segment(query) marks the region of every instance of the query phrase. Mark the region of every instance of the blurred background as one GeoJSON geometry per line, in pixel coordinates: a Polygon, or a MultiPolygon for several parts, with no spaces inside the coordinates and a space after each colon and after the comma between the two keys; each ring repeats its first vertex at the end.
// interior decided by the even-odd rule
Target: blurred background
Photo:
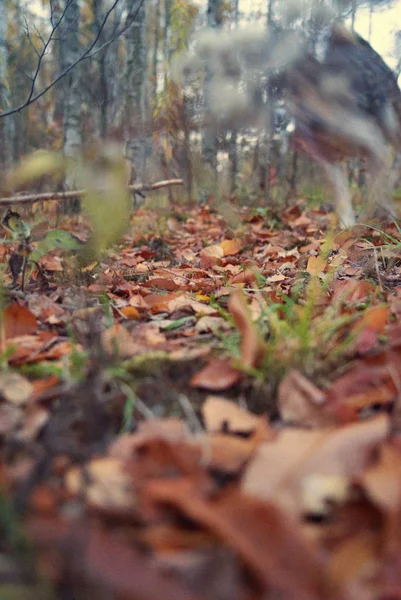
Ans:
{"type": "MultiPolygon", "coordinates": [[[[238,115],[223,124],[208,124],[209,80],[207,72],[188,83],[174,78],[174,66],[181,55],[190,51],[197,33],[208,27],[218,31],[235,31],[257,27],[281,27],[294,6],[283,0],[56,0],[48,1],[0,0],[0,177],[27,154],[40,149],[60,151],[67,157],[92,159],[109,139],[120,143],[131,168],[130,183],[182,177],[185,184],[182,189],[169,189],[169,199],[202,202],[214,198],[228,198],[242,204],[261,203],[302,194],[320,201],[325,194],[319,167],[294,144],[292,139],[293,125],[282,103],[276,99],[273,106],[268,94],[262,100],[271,109],[266,123],[252,123],[238,115]]],[[[384,59],[398,77],[401,61],[401,2],[394,0],[299,0],[296,4],[297,15],[291,26],[299,29],[309,41],[311,53],[319,51],[316,43],[322,23],[318,12],[326,8],[333,19],[360,33],[384,59]]],[[[363,165],[358,161],[348,160],[349,183],[356,188],[363,182],[363,165]]],[[[52,182],[36,183],[37,191],[56,191],[52,182]]],[[[74,182],[64,182],[64,187],[74,187],[74,182]]],[[[221,91],[221,102],[228,100],[221,91]]]]}

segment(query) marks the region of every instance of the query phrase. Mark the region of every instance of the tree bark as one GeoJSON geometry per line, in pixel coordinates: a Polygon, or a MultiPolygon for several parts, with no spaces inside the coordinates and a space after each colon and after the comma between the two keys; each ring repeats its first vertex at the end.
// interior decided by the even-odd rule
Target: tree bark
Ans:
{"type": "MultiPolygon", "coordinates": [[[[6,111],[11,105],[11,94],[9,76],[9,60],[7,42],[7,13],[5,0],[0,0],[0,111],[6,111]]],[[[0,125],[0,140],[1,138],[0,160],[4,168],[8,168],[12,164],[13,146],[13,139],[14,121],[12,115],[3,119],[0,125]]]]}
{"type": "MultiPolygon", "coordinates": [[[[79,87],[80,80],[79,75],[80,66],[76,66],[65,79],[64,91],[64,155],[73,161],[77,159],[80,152],[82,144],[81,121],[81,95],[79,87]]],[[[79,29],[80,13],[79,0],[64,0],[65,3],[70,3],[65,13],[62,30],[61,45],[62,50],[61,55],[62,63],[61,68],[63,70],[76,61],[79,56],[79,29]]],[[[65,184],[67,188],[73,189],[76,185],[74,171],[67,176],[65,184]]]]}
{"type": "Polygon", "coordinates": [[[134,23],[128,30],[125,38],[127,55],[124,75],[125,83],[125,89],[124,112],[126,129],[126,155],[140,180],[145,166],[146,154],[146,140],[142,131],[145,120],[146,73],[147,60],[146,43],[146,16],[144,4],[140,9],[138,13],[134,16],[138,8],[139,0],[132,0],[127,17],[127,24],[135,19],[134,23]],[[134,128],[134,134],[128,132],[134,128]]]}

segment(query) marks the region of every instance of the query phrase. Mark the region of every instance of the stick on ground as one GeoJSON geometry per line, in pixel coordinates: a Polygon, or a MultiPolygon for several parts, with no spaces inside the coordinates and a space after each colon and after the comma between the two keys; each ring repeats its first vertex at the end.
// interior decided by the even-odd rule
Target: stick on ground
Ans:
{"type": "MultiPolygon", "coordinates": [[[[79,198],[85,194],[86,189],[63,192],[53,192],[37,194],[30,194],[0,198],[0,204],[5,206],[9,205],[31,203],[47,201],[56,201],[79,198]]],[[[157,182],[148,185],[144,184],[136,184],[128,186],[128,190],[135,192],[146,192],[161,189],[161,188],[174,186],[183,185],[183,179],[172,179],[157,182]]]]}

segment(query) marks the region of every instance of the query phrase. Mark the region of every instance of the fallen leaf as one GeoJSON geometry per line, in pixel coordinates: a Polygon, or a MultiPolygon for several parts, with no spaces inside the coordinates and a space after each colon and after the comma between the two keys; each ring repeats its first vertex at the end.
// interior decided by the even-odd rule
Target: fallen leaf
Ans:
{"type": "Polygon", "coordinates": [[[360,331],[367,328],[377,333],[382,333],[386,326],[390,312],[389,306],[373,306],[364,312],[363,316],[358,321],[354,326],[354,331],[360,331]]]}
{"type": "Polygon", "coordinates": [[[338,590],[334,590],[323,567],[312,546],[308,544],[301,534],[297,522],[271,504],[245,495],[237,491],[225,495],[213,502],[198,490],[190,480],[182,479],[173,486],[167,481],[152,481],[146,486],[145,497],[164,505],[170,505],[200,526],[205,527],[239,555],[249,571],[256,579],[266,592],[274,593],[284,600],[300,600],[339,599],[338,590]]]}
{"type": "Polygon", "coordinates": [[[317,276],[321,273],[325,271],[327,267],[327,263],[323,257],[319,256],[318,257],[310,256],[307,264],[306,271],[311,275],[313,275],[317,276]]]}
{"type": "Polygon", "coordinates": [[[374,451],[387,436],[389,431],[389,418],[385,414],[374,419],[335,428],[325,428],[310,430],[292,429],[288,428],[281,431],[273,440],[260,445],[245,474],[242,486],[243,492],[262,499],[277,502],[291,512],[297,514],[302,510],[302,492],[305,481],[308,477],[315,475],[349,478],[358,476],[371,462],[374,451]]]}
{"type": "Polygon", "coordinates": [[[223,241],[218,245],[222,248],[223,252],[223,256],[229,256],[234,255],[239,253],[242,248],[242,242],[239,240],[232,239],[230,240],[225,240],[223,241]]]}
{"type": "Polygon", "coordinates": [[[26,404],[33,394],[34,388],[32,384],[24,377],[16,373],[6,372],[0,375],[0,394],[5,400],[18,406],[26,404]]]}
{"type": "Polygon", "coordinates": [[[5,331],[5,336],[7,339],[35,333],[37,329],[37,322],[35,317],[33,314],[25,305],[18,302],[14,302],[3,311],[3,320],[5,331]]]}
{"type": "Polygon", "coordinates": [[[131,483],[131,478],[125,470],[123,461],[117,458],[111,457],[93,459],[85,468],[74,467],[67,473],[65,481],[67,489],[74,495],[83,495],[92,506],[109,511],[120,511],[132,510],[135,500],[131,483]]]}
{"type": "Polygon", "coordinates": [[[278,407],[282,418],[285,422],[305,426],[317,426],[328,425],[333,419],[333,415],[330,415],[322,408],[327,399],[326,394],[300,373],[292,369],[280,383],[278,390],[278,407]]]}
{"type": "Polygon", "coordinates": [[[230,361],[215,359],[211,359],[208,364],[191,378],[190,385],[193,387],[197,387],[215,391],[222,391],[228,389],[237,383],[241,379],[242,375],[239,371],[232,367],[230,361]]]}
{"type": "Polygon", "coordinates": [[[241,290],[237,290],[230,296],[228,308],[234,319],[236,325],[241,335],[241,363],[247,368],[252,368],[256,366],[262,358],[265,351],[265,347],[255,323],[253,323],[250,311],[246,302],[245,296],[241,290]]]}
{"type": "Polygon", "coordinates": [[[138,353],[138,346],[131,335],[123,325],[119,324],[116,324],[105,330],[102,335],[102,339],[104,346],[109,353],[113,355],[116,351],[121,357],[128,357],[138,353]]]}
{"type": "Polygon", "coordinates": [[[128,306],[121,308],[120,311],[126,318],[132,320],[136,320],[140,319],[140,314],[138,310],[133,306],[128,306]]]}
{"type": "Polygon", "coordinates": [[[158,277],[154,277],[150,279],[142,285],[145,287],[152,288],[163,290],[170,292],[176,291],[180,287],[171,279],[158,277]]]}
{"type": "Polygon", "coordinates": [[[202,414],[207,431],[212,432],[238,433],[249,434],[261,425],[262,421],[267,423],[266,419],[256,416],[240,407],[232,401],[226,399],[218,396],[208,396],[202,406],[202,414]]]}

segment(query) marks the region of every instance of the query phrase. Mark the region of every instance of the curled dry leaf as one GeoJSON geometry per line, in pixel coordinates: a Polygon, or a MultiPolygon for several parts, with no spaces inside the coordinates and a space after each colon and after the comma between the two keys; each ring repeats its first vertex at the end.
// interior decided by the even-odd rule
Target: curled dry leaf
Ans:
{"type": "Polygon", "coordinates": [[[281,382],[278,389],[278,406],[282,419],[287,422],[304,426],[318,426],[327,425],[333,421],[333,416],[329,415],[324,409],[324,405],[326,401],[326,394],[300,373],[298,371],[292,370],[281,382]]]}
{"type": "Polygon", "coordinates": [[[131,477],[125,471],[124,466],[124,462],[114,457],[108,457],[93,460],[83,468],[75,467],[70,470],[66,476],[66,487],[73,495],[83,495],[89,504],[99,509],[110,511],[123,511],[132,509],[135,501],[131,481],[131,477]]]}
{"type": "Polygon", "coordinates": [[[197,387],[214,391],[220,391],[227,390],[238,382],[242,376],[240,372],[231,366],[231,362],[227,360],[211,359],[208,364],[191,378],[190,385],[193,387],[197,387]]]}
{"type": "Polygon", "coordinates": [[[223,432],[249,434],[257,429],[263,423],[267,423],[266,419],[252,414],[234,403],[234,402],[218,396],[208,396],[202,407],[202,414],[207,431],[212,432],[223,432]]]}
{"type": "Polygon", "coordinates": [[[307,544],[300,532],[298,524],[274,505],[245,495],[235,491],[213,500],[199,490],[194,484],[186,479],[175,481],[174,487],[169,481],[153,481],[146,486],[145,494],[151,502],[165,506],[170,505],[203,528],[207,528],[217,538],[238,554],[249,571],[265,592],[275,592],[284,600],[298,600],[339,599],[338,590],[333,588],[312,546],[307,544]]]}
{"type": "Polygon", "coordinates": [[[223,330],[227,328],[227,321],[221,317],[209,316],[203,316],[197,320],[195,327],[196,332],[199,333],[212,332],[214,333],[220,330],[223,330]]]}
{"type": "Polygon", "coordinates": [[[139,348],[138,344],[134,340],[130,333],[120,324],[115,324],[102,333],[102,338],[104,346],[111,355],[117,352],[120,357],[128,357],[132,356],[138,352],[139,348]]]}
{"type": "Polygon", "coordinates": [[[9,373],[0,374],[0,394],[5,400],[18,406],[26,404],[31,397],[34,391],[33,385],[24,377],[16,373],[9,372],[9,373]]]}
{"type": "Polygon", "coordinates": [[[236,290],[229,299],[228,308],[234,319],[237,327],[241,335],[241,363],[247,368],[255,367],[263,356],[265,350],[265,346],[260,336],[256,326],[253,322],[250,311],[247,305],[245,296],[241,290],[236,290]]]}
{"type": "Polygon", "coordinates": [[[389,430],[389,417],[385,415],[373,419],[340,427],[309,430],[291,429],[284,429],[273,440],[260,445],[245,474],[242,486],[244,492],[263,499],[274,501],[295,514],[302,513],[302,496],[307,478],[315,475],[348,478],[357,477],[371,463],[374,451],[387,437],[389,430]]]}
{"type": "Polygon", "coordinates": [[[18,302],[14,302],[3,311],[3,322],[5,330],[5,336],[7,339],[35,333],[37,329],[37,323],[36,318],[30,310],[23,304],[18,302]]]}

